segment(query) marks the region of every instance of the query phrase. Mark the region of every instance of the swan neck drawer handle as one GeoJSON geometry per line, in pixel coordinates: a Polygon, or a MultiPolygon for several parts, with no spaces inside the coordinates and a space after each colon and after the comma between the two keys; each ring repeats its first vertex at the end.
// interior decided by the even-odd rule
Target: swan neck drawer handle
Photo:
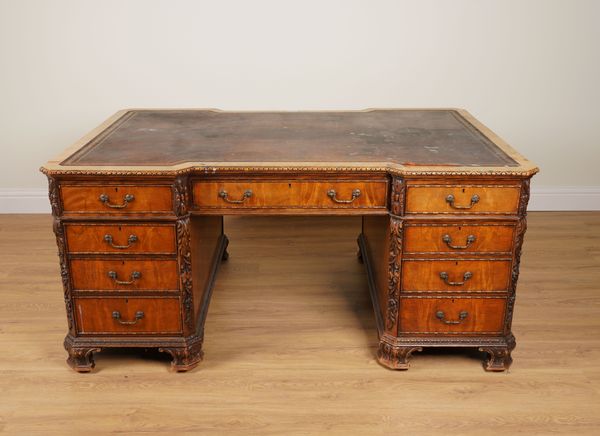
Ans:
{"type": "Polygon", "coordinates": [[[137,280],[141,278],[141,273],[137,271],[133,271],[130,275],[131,279],[127,281],[119,280],[118,277],[117,273],[114,271],[109,271],[108,273],[108,277],[110,277],[116,284],[123,285],[130,285],[134,283],[137,280]]]}
{"type": "Polygon", "coordinates": [[[113,311],[112,314],[112,318],[122,325],[134,325],[140,320],[144,318],[144,312],[142,311],[137,311],[135,314],[135,319],[131,321],[124,321],[121,319],[121,315],[119,311],[113,311]]]}
{"type": "Polygon", "coordinates": [[[450,286],[461,286],[465,284],[468,280],[472,278],[473,275],[472,272],[468,271],[463,274],[463,281],[461,282],[457,282],[449,281],[449,276],[447,272],[443,271],[439,273],[439,276],[444,282],[445,283],[450,286]]]}
{"type": "Polygon", "coordinates": [[[455,198],[453,194],[448,194],[445,199],[446,201],[452,208],[457,209],[471,209],[476,204],[480,201],[480,199],[479,195],[475,194],[471,197],[471,200],[470,205],[456,205],[455,202],[455,198]]]}
{"type": "Polygon", "coordinates": [[[113,240],[113,236],[109,234],[105,234],[103,240],[112,247],[116,249],[127,249],[131,247],[131,245],[138,241],[138,237],[137,236],[133,234],[129,235],[128,240],[128,244],[126,245],[121,245],[115,244],[113,240]]]}
{"type": "Polygon", "coordinates": [[[99,200],[105,205],[111,208],[120,209],[127,207],[127,205],[135,199],[134,195],[130,194],[126,194],[123,198],[123,203],[121,204],[114,204],[110,203],[110,200],[108,195],[103,193],[99,196],[99,200]]]}
{"type": "Polygon", "coordinates": [[[436,315],[437,320],[438,319],[445,324],[450,325],[455,325],[459,324],[463,321],[468,317],[468,312],[466,311],[461,311],[459,314],[459,319],[457,320],[449,320],[445,319],[445,315],[444,311],[437,311],[435,315],[436,315]]]}
{"type": "Polygon", "coordinates": [[[469,247],[470,245],[476,241],[476,236],[474,235],[468,235],[466,239],[466,244],[464,245],[452,245],[452,239],[450,235],[446,234],[442,236],[443,243],[444,241],[448,247],[452,249],[465,249],[469,247]]]}
{"type": "Polygon", "coordinates": [[[246,199],[251,198],[253,194],[252,190],[246,190],[243,194],[241,199],[239,200],[235,200],[229,199],[227,191],[223,190],[221,190],[218,195],[221,198],[226,202],[228,203],[235,204],[239,204],[243,203],[246,199]]]}
{"type": "Polygon", "coordinates": [[[327,191],[328,198],[329,196],[334,202],[343,204],[347,204],[351,203],[360,197],[361,193],[360,189],[353,189],[351,199],[347,200],[342,200],[337,198],[337,194],[335,190],[331,189],[327,191]]]}

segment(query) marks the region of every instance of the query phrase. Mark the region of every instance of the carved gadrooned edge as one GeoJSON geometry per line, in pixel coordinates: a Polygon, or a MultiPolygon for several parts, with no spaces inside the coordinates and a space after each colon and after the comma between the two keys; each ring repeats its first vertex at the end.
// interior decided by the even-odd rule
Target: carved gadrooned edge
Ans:
{"type": "Polygon", "coordinates": [[[189,191],[188,186],[188,177],[176,177],[173,187],[173,201],[175,214],[178,216],[185,216],[188,212],[189,191]]]}
{"type": "Polygon", "coordinates": [[[393,331],[397,323],[399,304],[399,294],[401,275],[401,269],[402,237],[402,220],[394,217],[390,217],[390,244],[388,262],[388,298],[386,316],[386,330],[393,331]]]}
{"type": "Polygon", "coordinates": [[[398,216],[403,215],[404,209],[404,201],[406,188],[404,187],[406,186],[402,179],[395,176],[392,181],[391,201],[390,210],[391,208],[391,213],[398,216]]]}
{"type": "Polygon", "coordinates": [[[518,169],[507,170],[504,166],[500,169],[485,169],[453,170],[446,168],[439,170],[429,170],[406,169],[387,166],[360,167],[344,166],[230,166],[211,165],[207,166],[193,165],[188,167],[176,169],[139,169],[131,170],[125,169],[117,170],[112,167],[108,169],[75,169],[71,167],[60,169],[41,167],[40,171],[49,176],[59,175],[94,176],[98,175],[111,176],[178,176],[197,172],[209,174],[224,173],[269,173],[312,172],[316,173],[325,172],[351,172],[362,173],[385,172],[393,176],[494,176],[530,177],[540,171],[536,168],[518,169]]]}
{"type": "Polygon", "coordinates": [[[192,259],[191,248],[190,220],[189,216],[178,220],[176,225],[177,231],[179,271],[182,295],[183,317],[184,324],[190,332],[194,327],[193,303],[192,259]]]}
{"type": "Polygon", "coordinates": [[[57,242],[61,278],[63,287],[63,292],[69,331],[74,332],[73,303],[72,299],[71,284],[69,269],[65,235],[63,225],[60,219],[54,217],[53,226],[53,230],[56,237],[56,244],[57,242]]]}

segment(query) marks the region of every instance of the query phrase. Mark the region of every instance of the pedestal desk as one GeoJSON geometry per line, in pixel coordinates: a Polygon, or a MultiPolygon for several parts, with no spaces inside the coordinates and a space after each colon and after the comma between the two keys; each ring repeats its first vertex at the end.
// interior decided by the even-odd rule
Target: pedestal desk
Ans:
{"type": "Polygon", "coordinates": [[[109,347],[155,347],[172,355],[172,369],[186,372],[201,361],[204,325],[219,262],[226,259],[228,239],[223,232],[223,215],[361,215],[363,232],[358,236],[359,258],[365,264],[379,337],[377,358],[382,365],[395,369],[408,369],[410,354],[425,347],[477,347],[486,353],[485,370],[501,371],[509,367],[515,342],[511,329],[530,180],[538,169],[462,109],[378,110],[335,112],[226,112],[214,110],[126,110],[119,112],[41,169],[48,177],[68,326],[65,342],[70,367],[84,373],[94,367],[93,354],[109,347]]]}

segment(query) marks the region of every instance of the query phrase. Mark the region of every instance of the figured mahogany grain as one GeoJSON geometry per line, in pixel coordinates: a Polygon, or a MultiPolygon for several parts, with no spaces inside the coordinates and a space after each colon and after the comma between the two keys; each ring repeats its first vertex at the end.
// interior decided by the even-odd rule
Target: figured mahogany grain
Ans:
{"type": "Polygon", "coordinates": [[[401,298],[400,306],[399,333],[414,333],[418,334],[437,333],[465,333],[469,332],[478,333],[502,333],[506,300],[502,298],[425,298],[421,299],[413,298],[401,298]],[[459,322],[456,324],[449,324],[435,316],[438,311],[444,312],[444,320],[451,322],[459,322]],[[466,311],[467,315],[464,319],[460,320],[460,311],[466,311]]]}
{"type": "Polygon", "coordinates": [[[402,265],[402,290],[406,292],[417,291],[444,291],[448,292],[491,291],[503,292],[507,290],[510,277],[511,260],[500,261],[496,260],[444,260],[440,259],[434,260],[415,260],[405,259],[402,265]],[[464,285],[449,285],[439,276],[443,272],[447,273],[449,282],[464,282],[464,285]],[[465,271],[472,273],[472,277],[466,280],[464,278],[465,271]]]}
{"type": "Polygon", "coordinates": [[[179,287],[179,278],[176,260],[172,259],[87,259],[72,259],[70,263],[73,286],[74,290],[105,290],[126,291],[149,290],[168,290],[177,291],[179,287]],[[116,272],[118,281],[131,281],[133,272],[138,272],[142,275],[130,284],[118,284],[116,280],[110,277],[108,272],[116,272]]]}
{"type": "Polygon", "coordinates": [[[197,208],[297,208],[306,209],[315,208],[324,209],[385,208],[387,200],[386,196],[388,183],[386,179],[375,181],[303,181],[287,180],[261,181],[240,179],[224,181],[199,181],[193,184],[194,203],[197,208]],[[343,203],[337,202],[328,195],[329,190],[335,190],[335,198],[339,201],[352,201],[349,203],[343,203]],[[352,200],[355,189],[360,190],[360,195],[352,200]],[[227,199],[220,197],[222,192],[227,192],[227,199]],[[251,191],[251,196],[243,197],[246,191],[251,191]],[[241,201],[241,203],[231,203],[231,201],[241,201]]]}
{"type": "Polygon", "coordinates": [[[84,298],[75,298],[75,309],[78,334],[95,334],[162,333],[168,333],[172,334],[181,332],[181,319],[179,297],[162,298],[120,297],[84,298]],[[114,311],[119,311],[122,322],[130,322],[135,320],[136,312],[143,311],[143,317],[134,324],[125,326],[112,317],[114,311]]]}
{"type": "Polygon", "coordinates": [[[510,186],[506,185],[496,186],[476,185],[472,184],[456,185],[452,182],[440,185],[407,184],[406,204],[405,209],[407,214],[424,213],[478,214],[484,213],[509,214],[516,214],[519,205],[520,185],[510,186]],[[449,194],[454,196],[454,207],[446,200],[449,194]],[[471,206],[471,200],[475,194],[480,200],[471,206]],[[467,207],[466,210],[460,207],[467,207]]]}
{"type": "Polygon", "coordinates": [[[65,224],[68,250],[72,253],[105,253],[134,254],[139,253],[170,254],[175,253],[176,247],[174,224],[110,224],[106,223],[100,224],[65,224]],[[105,240],[105,235],[112,236],[113,245],[127,247],[129,248],[115,248],[105,240]],[[137,240],[130,243],[128,238],[132,235],[136,236],[137,240]]]}
{"type": "Polygon", "coordinates": [[[427,253],[431,252],[452,253],[495,252],[507,253],[511,251],[514,237],[514,225],[504,224],[506,225],[474,224],[463,223],[449,224],[440,223],[437,225],[433,224],[419,225],[405,225],[404,242],[404,252],[420,252],[427,253]],[[475,237],[473,242],[469,244],[469,237],[475,237]],[[446,242],[445,236],[449,237],[450,242],[446,242]]]}
{"type": "Polygon", "coordinates": [[[61,185],[61,199],[64,212],[80,214],[87,213],[111,214],[152,213],[150,214],[173,212],[173,200],[171,186],[165,186],[115,185],[87,185],[79,183],[75,185],[61,185]],[[128,203],[124,201],[125,195],[133,195],[134,199],[128,203]],[[104,202],[100,200],[100,195],[107,195],[110,201],[104,202]],[[112,207],[108,205],[117,206],[125,207],[112,207]]]}

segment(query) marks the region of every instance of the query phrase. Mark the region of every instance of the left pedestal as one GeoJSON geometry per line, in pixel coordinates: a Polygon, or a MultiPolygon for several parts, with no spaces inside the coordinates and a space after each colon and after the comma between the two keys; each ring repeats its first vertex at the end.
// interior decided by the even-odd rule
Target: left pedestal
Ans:
{"type": "Polygon", "coordinates": [[[172,370],[189,371],[203,359],[202,345],[204,326],[214,280],[218,266],[226,251],[227,239],[223,232],[223,221],[221,216],[191,217],[188,208],[188,180],[184,177],[173,179],[146,179],[81,178],[49,179],[49,194],[53,213],[69,332],[63,342],[69,355],[67,362],[77,372],[90,372],[94,366],[93,354],[108,348],[122,347],[155,348],[172,355],[172,370]]]}

